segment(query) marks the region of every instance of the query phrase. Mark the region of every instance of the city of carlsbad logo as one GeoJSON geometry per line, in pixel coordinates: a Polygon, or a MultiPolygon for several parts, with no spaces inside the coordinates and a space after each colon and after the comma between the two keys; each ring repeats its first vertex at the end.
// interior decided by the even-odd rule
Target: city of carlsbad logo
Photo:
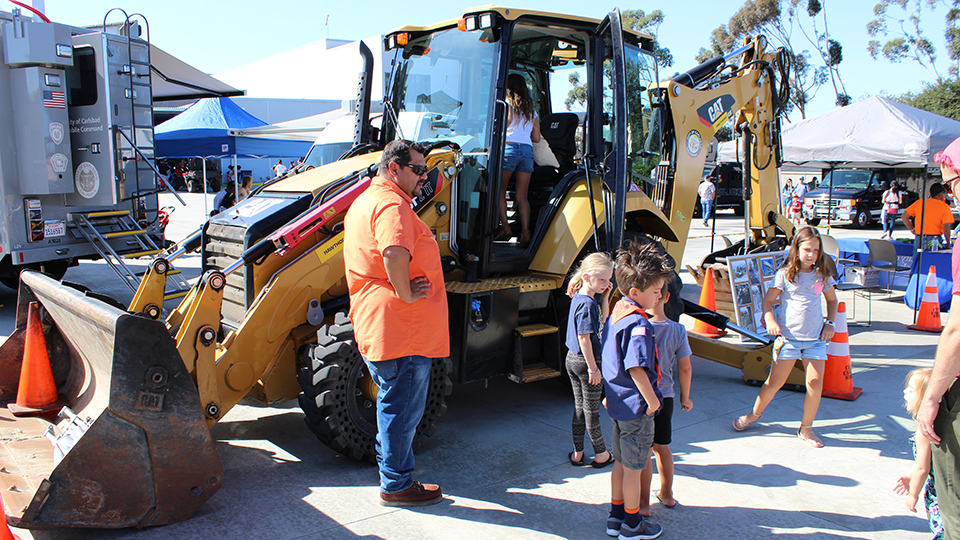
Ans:
{"type": "Polygon", "coordinates": [[[92,198],[98,193],[99,187],[99,175],[95,166],[89,162],[83,162],[76,168],[75,175],[75,185],[79,194],[83,197],[88,199],[92,198]]]}
{"type": "Polygon", "coordinates": [[[52,140],[55,144],[59,145],[63,140],[64,132],[64,128],[63,124],[56,122],[52,122],[49,126],[49,132],[52,140]]]}

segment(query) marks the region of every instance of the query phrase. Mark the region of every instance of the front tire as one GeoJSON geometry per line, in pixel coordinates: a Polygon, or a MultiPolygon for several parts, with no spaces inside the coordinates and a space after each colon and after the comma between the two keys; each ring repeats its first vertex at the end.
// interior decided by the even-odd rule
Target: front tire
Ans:
{"type": "Polygon", "coordinates": [[[817,226],[821,223],[821,218],[809,218],[805,219],[806,224],[812,226],[816,227],[817,226]]]}
{"type": "MultiPolygon", "coordinates": [[[[332,325],[324,325],[318,332],[318,343],[307,355],[307,366],[300,369],[298,377],[302,390],[298,401],[305,414],[305,422],[318,439],[335,451],[361,461],[376,461],[375,437],[377,433],[376,410],[376,386],[355,343],[352,323],[344,312],[339,312],[332,325]]],[[[449,377],[449,358],[434,360],[424,413],[417,429],[414,445],[417,446],[421,437],[433,435],[437,422],[446,412],[445,396],[452,392],[452,383],[449,377]]]]}
{"type": "Polygon", "coordinates": [[[869,226],[871,222],[871,215],[868,209],[862,208],[858,208],[854,223],[859,228],[865,228],[869,226]]]}

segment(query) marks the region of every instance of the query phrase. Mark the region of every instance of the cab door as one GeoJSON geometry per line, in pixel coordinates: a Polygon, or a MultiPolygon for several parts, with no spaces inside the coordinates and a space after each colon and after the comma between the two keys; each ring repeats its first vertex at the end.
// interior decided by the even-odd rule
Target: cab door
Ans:
{"type": "Polygon", "coordinates": [[[629,183],[628,172],[630,168],[627,135],[628,113],[626,69],[622,24],[619,9],[614,9],[597,27],[598,46],[596,50],[597,57],[593,63],[593,93],[595,97],[590,100],[590,113],[593,118],[593,125],[603,128],[595,131],[592,140],[593,154],[598,156],[603,176],[604,194],[592,194],[593,198],[602,200],[604,220],[609,226],[603,227],[603,235],[596,240],[607,249],[614,249],[622,244],[625,216],[626,199],[629,183]]]}

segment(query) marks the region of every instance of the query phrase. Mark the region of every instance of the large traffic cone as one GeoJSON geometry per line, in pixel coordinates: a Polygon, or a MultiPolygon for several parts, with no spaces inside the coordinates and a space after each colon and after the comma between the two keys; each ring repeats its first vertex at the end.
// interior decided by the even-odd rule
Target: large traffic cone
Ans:
{"type": "MultiPolygon", "coordinates": [[[[715,312],[716,310],[715,288],[712,268],[707,268],[704,276],[701,294],[698,302],[700,306],[715,312]]],[[[697,319],[692,332],[701,336],[715,338],[724,336],[728,332],[719,330],[715,327],[707,323],[697,319]]]]}
{"type": "Polygon", "coordinates": [[[13,534],[7,523],[6,519],[5,510],[2,502],[2,498],[0,498],[0,540],[20,540],[20,537],[13,534]]]}
{"type": "Polygon", "coordinates": [[[827,360],[824,371],[822,396],[851,401],[857,398],[862,392],[862,388],[854,387],[852,382],[851,361],[849,347],[849,338],[846,317],[845,303],[840,302],[838,306],[837,319],[835,323],[835,332],[827,347],[827,360]]]}
{"type": "Polygon", "coordinates": [[[919,309],[916,324],[906,326],[911,329],[937,333],[942,331],[943,327],[941,321],[936,272],[935,266],[931,265],[929,270],[920,308],[919,309]]]}
{"type": "Polygon", "coordinates": [[[25,338],[24,351],[16,403],[8,404],[8,408],[15,416],[34,415],[43,414],[61,408],[41,325],[38,306],[37,302],[31,302],[28,307],[28,314],[25,338]]]}

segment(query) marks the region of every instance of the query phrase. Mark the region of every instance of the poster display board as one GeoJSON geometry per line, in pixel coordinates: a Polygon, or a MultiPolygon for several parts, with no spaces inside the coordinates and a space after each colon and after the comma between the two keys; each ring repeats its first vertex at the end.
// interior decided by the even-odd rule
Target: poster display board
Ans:
{"type": "MultiPolygon", "coordinates": [[[[733,301],[738,325],[764,336],[768,335],[763,323],[762,302],[763,297],[768,289],[773,286],[776,272],[783,265],[787,255],[787,251],[778,251],[728,257],[727,261],[733,301]]],[[[778,320],[782,320],[780,311],[781,306],[779,301],[773,305],[773,311],[778,320]]]]}

